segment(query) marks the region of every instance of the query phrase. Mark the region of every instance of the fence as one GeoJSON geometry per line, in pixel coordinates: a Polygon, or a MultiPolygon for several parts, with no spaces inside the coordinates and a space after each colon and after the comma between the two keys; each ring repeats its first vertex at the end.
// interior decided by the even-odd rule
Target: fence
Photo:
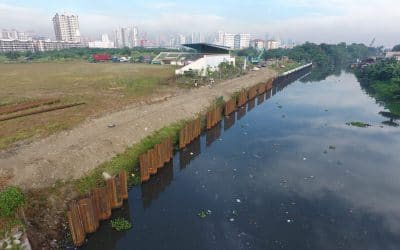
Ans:
{"type": "Polygon", "coordinates": [[[165,163],[169,162],[173,156],[173,149],[172,140],[173,139],[169,138],[160,143],[156,145],[145,153],[140,156],[140,163],[141,181],[142,183],[148,181],[150,178],[150,176],[156,174],[158,169],[163,167],[165,163]]]}
{"type": "Polygon", "coordinates": [[[200,136],[201,132],[201,123],[200,118],[197,118],[197,119],[191,122],[181,129],[179,135],[179,148],[181,149],[185,147],[185,146],[189,144],[195,139],[200,136]]]}
{"type": "Polygon", "coordinates": [[[127,176],[125,171],[121,171],[119,175],[106,181],[106,187],[93,189],[91,193],[88,196],[76,201],[71,202],[67,216],[73,242],[78,247],[84,245],[86,234],[95,232],[99,227],[100,221],[109,219],[111,215],[111,209],[121,207],[123,203],[123,200],[128,199],[127,176]]]}
{"type": "Polygon", "coordinates": [[[228,116],[235,111],[236,107],[236,98],[232,98],[232,99],[226,102],[225,105],[225,116],[228,116]]]}
{"type": "Polygon", "coordinates": [[[210,129],[216,125],[221,119],[221,107],[217,107],[207,113],[206,118],[206,128],[209,129],[210,129]]]}

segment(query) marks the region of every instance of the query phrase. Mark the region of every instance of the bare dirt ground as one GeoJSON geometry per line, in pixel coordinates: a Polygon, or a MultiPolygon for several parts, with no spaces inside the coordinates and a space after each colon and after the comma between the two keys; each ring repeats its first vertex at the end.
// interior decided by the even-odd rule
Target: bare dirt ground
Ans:
{"type": "Polygon", "coordinates": [[[204,86],[197,89],[179,89],[172,95],[167,95],[153,100],[149,103],[137,103],[126,107],[122,110],[89,120],[71,130],[52,135],[43,139],[19,146],[11,150],[0,152],[0,185],[15,185],[27,189],[48,187],[53,185],[59,180],[67,180],[81,177],[97,166],[111,158],[155,131],[173,122],[194,117],[198,113],[208,107],[215,98],[222,96],[227,99],[236,91],[256,84],[261,82],[265,82],[276,74],[273,70],[264,68],[259,71],[252,72],[242,77],[222,82],[212,87],[204,86]],[[115,124],[114,128],[108,128],[109,124],[115,124]]]}

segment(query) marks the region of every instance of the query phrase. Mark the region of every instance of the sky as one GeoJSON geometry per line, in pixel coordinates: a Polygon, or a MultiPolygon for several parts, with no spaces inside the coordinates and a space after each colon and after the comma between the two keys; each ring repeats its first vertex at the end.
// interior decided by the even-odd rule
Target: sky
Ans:
{"type": "Polygon", "coordinates": [[[253,38],[264,38],[267,33],[272,37],[284,40],[289,38],[299,43],[307,41],[318,43],[359,42],[369,44],[374,37],[377,45],[382,45],[389,47],[400,43],[400,0],[248,0],[169,0],[165,1],[153,0],[113,0],[68,0],[58,1],[28,0],[0,0],[0,28],[24,30],[32,30],[40,34],[53,37],[52,16],[57,12],[71,12],[79,15],[80,28],[83,36],[98,38],[104,33],[110,33],[115,29],[121,26],[138,26],[140,31],[150,34],[185,33],[197,32],[210,33],[222,30],[228,33],[251,33],[253,38]]]}

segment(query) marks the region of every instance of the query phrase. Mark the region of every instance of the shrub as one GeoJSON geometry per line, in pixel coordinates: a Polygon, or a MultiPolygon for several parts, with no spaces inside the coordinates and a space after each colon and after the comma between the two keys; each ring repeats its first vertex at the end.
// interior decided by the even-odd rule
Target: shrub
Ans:
{"type": "Polygon", "coordinates": [[[1,192],[0,193],[0,216],[3,217],[11,217],[14,215],[18,208],[20,208],[25,202],[25,198],[23,192],[22,194],[22,190],[16,187],[7,187],[1,192]]]}

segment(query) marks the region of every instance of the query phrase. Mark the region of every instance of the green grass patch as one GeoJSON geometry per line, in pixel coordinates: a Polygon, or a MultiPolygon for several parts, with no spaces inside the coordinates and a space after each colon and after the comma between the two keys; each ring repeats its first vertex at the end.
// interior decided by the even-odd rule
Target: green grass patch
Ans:
{"type": "Polygon", "coordinates": [[[112,228],[118,231],[124,231],[128,230],[132,228],[132,226],[131,222],[124,218],[117,218],[110,221],[112,228]]]}
{"type": "Polygon", "coordinates": [[[346,123],[346,125],[351,126],[357,127],[364,128],[371,126],[370,124],[362,122],[356,121],[354,122],[350,122],[346,123]]]}
{"type": "Polygon", "coordinates": [[[9,186],[4,189],[4,190],[0,192],[0,216],[3,217],[11,217],[15,215],[16,211],[24,205],[25,201],[25,197],[21,189],[17,188],[18,187],[9,186]]]}

